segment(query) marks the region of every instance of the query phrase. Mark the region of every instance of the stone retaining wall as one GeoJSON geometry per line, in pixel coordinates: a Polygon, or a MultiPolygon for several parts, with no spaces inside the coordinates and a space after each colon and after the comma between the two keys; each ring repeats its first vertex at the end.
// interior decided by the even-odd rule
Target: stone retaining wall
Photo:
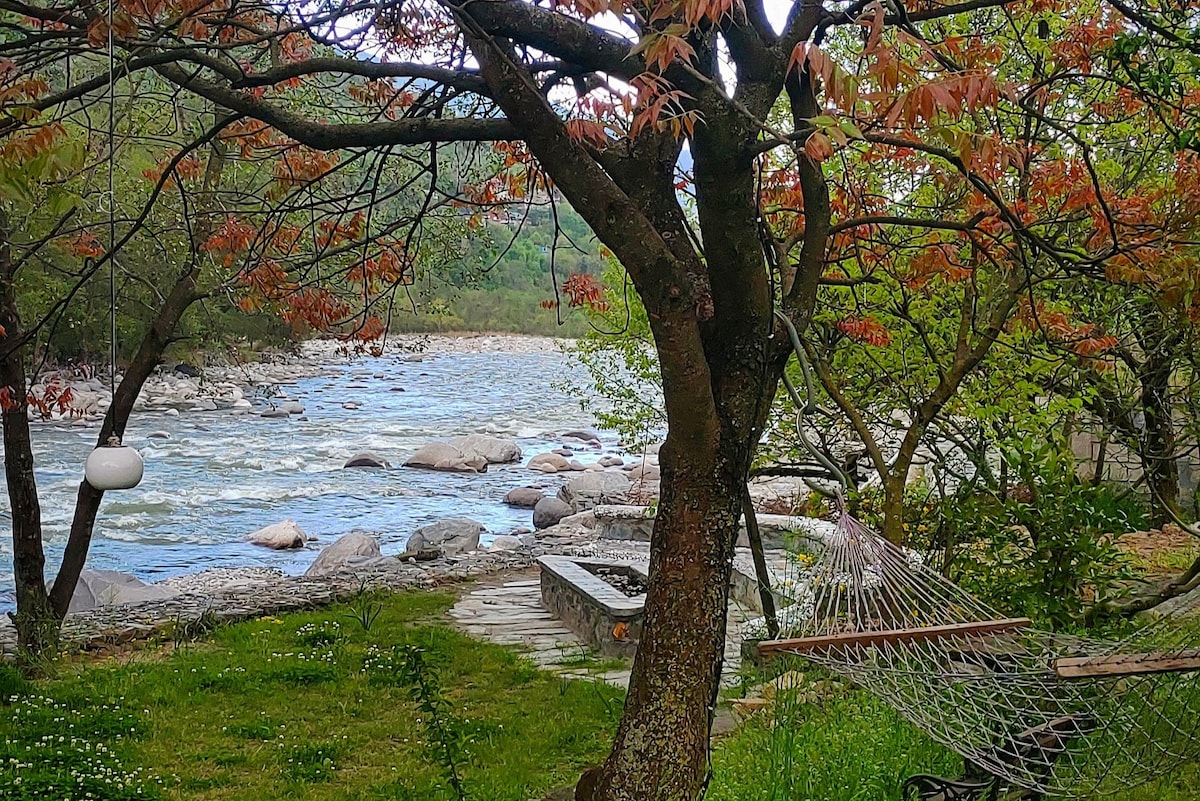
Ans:
{"type": "MultiPolygon", "coordinates": [[[[234,622],[293,610],[314,608],[351,599],[362,592],[382,590],[393,591],[437,587],[504,570],[526,568],[533,564],[534,551],[481,552],[419,564],[395,561],[394,565],[374,565],[367,571],[341,572],[319,577],[286,576],[267,582],[244,583],[206,593],[193,592],[142,603],[107,606],[68,615],[62,626],[61,646],[62,650],[92,650],[135,640],[147,639],[178,629],[234,622]]],[[[16,632],[9,619],[0,624],[0,646],[6,659],[16,656],[16,632]]]]}

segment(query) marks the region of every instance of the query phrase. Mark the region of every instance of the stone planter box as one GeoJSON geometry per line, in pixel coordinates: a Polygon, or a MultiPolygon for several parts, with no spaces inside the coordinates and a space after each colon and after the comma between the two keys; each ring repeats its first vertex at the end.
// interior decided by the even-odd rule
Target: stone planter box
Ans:
{"type": "Polygon", "coordinates": [[[555,556],[542,556],[537,559],[541,571],[540,586],[543,606],[585,642],[606,656],[634,656],[642,628],[645,594],[629,597],[592,572],[598,568],[605,568],[628,575],[635,574],[644,581],[648,579],[644,567],[639,563],[611,560],[555,556]]]}

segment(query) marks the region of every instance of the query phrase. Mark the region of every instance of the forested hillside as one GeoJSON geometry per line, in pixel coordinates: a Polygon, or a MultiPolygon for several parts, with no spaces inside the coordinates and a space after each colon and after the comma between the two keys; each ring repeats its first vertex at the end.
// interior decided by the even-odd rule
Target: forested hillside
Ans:
{"type": "Polygon", "coordinates": [[[439,265],[434,258],[411,288],[412,307],[399,310],[392,320],[393,331],[491,331],[577,337],[589,329],[585,316],[563,307],[546,308],[555,297],[555,285],[571,274],[582,273],[599,277],[605,265],[597,242],[583,220],[567,204],[546,202],[530,207],[523,216],[490,220],[466,242],[464,254],[439,265]]]}

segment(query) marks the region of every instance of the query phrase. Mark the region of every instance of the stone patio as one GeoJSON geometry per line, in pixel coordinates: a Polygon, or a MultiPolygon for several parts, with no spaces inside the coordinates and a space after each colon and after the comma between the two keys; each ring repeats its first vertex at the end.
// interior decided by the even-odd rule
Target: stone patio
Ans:
{"type": "MultiPolygon", "coordinates": [[[[622,667],[610,667],[615,660],[594,655],[565,625],[542,607],[539,572],[535,568],[490,576],[480,581],[454,605],[450,614],[458,628],[467,634],[499,644],[522,648],[534,662],[567,678],[604,681],[626,689],[630,679],[629,660],[622,660],[622,667]]],[[[741,638],[738,632],[742,621],[758,615],[757,611],[730,603],[722,682],[728,686],[736,684],[741,661],[741,638]]]]}

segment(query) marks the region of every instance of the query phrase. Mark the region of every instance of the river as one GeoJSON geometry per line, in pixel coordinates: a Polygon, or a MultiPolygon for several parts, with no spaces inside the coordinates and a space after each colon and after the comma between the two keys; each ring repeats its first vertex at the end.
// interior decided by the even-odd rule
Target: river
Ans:
{"type": "MultiPolygon", "coordinates": [[[[272,419],[223,411],[183,413],[175,418],[161,412],[135,412],[125,441],[143,453],[146,476],[136,489],[108,493],[100,510],[88,566],[125,571],[150,581],[212,567],[263,566],[301,573],[324,547],[346,531],[361,530],[379,534],[385,554],[399,552],[413,529],[448,516],[468,516],[484,524],[492,536],[530,525],[530,510],[510,508],[499,502],[509,488],[529,484],[555,487],[563,480],[514,465],[494,465],[483,475],[461,475],[398,467],[420,444],[461,434],[482,432],[515,439],[528,456],[560,446],[556,432],[595,425],[576,400],[550,385],[574,368],[563,354],[545,348],[541,352],[429,353],[419,362],[392,355],[331,363],[317,377],[299,379],[280,388],[305,406],[304,419],[272,419]],[[291,517],[318,540],[303,550],[276,552],[243,541],[250,531],[291,517]],[[366,449],[392,462],[389,470],[342,469],[346,458],[366,449]],[[148,439],[147,434],[166,431],[170,439],[148,439]],[[349,400],[362,405],[357,411],[342,407],[349,400]]],[[[82,467],[96,437],[94,428],[34,424],[34,450],[50,576],[56,569],[66,537],[82,467]]],[[[0,515],[0,604],[12,605],[11,521],[6,501],[0,515]]],[[[604,434],[605,452],[616,452],[616,437],[604,434]]],[[[593,462],[601,451],[593,450],[583,461],[593,462]]]]}

